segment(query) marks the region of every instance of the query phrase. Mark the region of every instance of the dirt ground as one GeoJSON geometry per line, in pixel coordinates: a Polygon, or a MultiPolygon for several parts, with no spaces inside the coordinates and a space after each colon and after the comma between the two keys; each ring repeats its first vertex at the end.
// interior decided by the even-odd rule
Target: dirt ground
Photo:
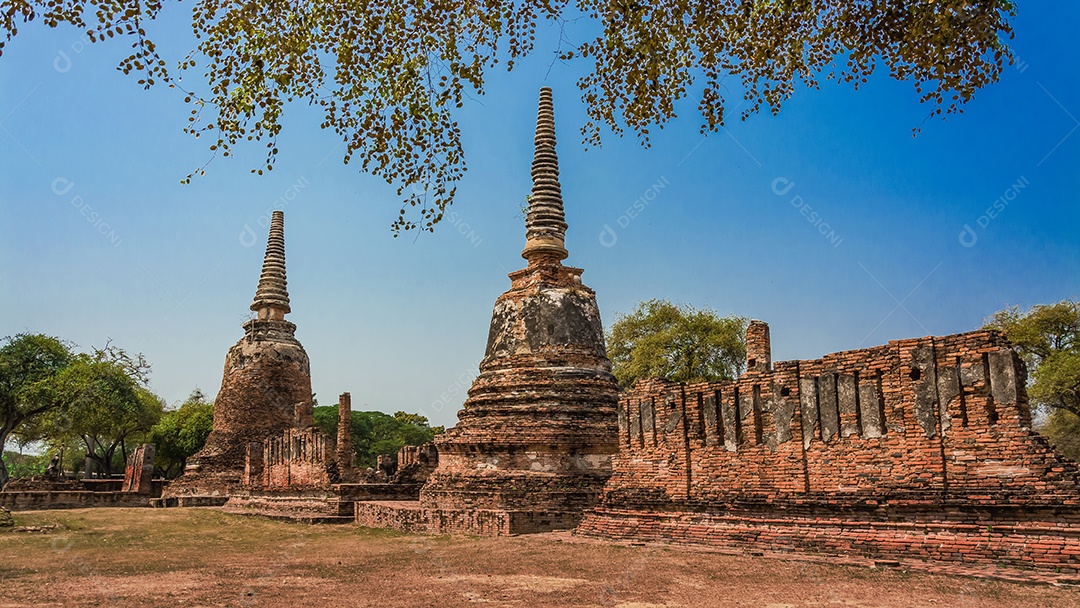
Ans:
{"type": "Polygon", "coordinates": [[[831,607],[841,608],[994,607],[1080,607],[1080,590],[903,572],[713,554],[674,547],[630,547],[596,543],[570,543],[545,535],[497,539],[412,536],[354,526],[309,526],[231,515],[207,509],[89,509],[81,510],[15,513],[16,526],[57,527],[41,532],[0,531],[0,606],[278,606],[469,607],[597,606],[647,608],[664,606],[831,607]]]}

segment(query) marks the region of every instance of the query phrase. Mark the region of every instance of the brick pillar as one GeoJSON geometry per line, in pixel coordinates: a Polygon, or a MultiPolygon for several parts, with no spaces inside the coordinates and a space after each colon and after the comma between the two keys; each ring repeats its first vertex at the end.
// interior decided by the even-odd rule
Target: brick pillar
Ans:
{"type": "Polygon", "coordinates": [[[351,467],[353,463],[353,453],[351,439],[351,398],[350,393],[346,392],[339,395],[339,400],[337,444],[337,452],[336,457],[340,471],[344,472],[344,469],[351,467]]]}
{"type": "Polygon", "coordinates": [[[126,464],[124,482],[121,491],[142,494],[152,494],[152,478],[154,470],[155,446],[151,444],[142,444],[130,455],[126,464]]]}
{"type": "Polygon", "coordinates": [[[751,320],[748,326],[746,334],[746,363],[747,371],[769,371],[771,367],[771,345],[769,327],[767,323],[759,320],[751,320]]]}

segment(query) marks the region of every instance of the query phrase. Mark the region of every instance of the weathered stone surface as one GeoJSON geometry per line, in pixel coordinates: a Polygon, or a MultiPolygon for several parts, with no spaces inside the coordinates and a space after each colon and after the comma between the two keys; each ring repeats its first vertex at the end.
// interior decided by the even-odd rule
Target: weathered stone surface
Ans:
{"type": "Polygon", "coordinates": [[[995,401],[1000,404],[1011,405],[1018,403],[1017,377],[1015,360],[1017,356],[1012,350],[1004,349],[988,354],[992,394],[995,401]]]}
{"type": "Polygon", "coordinates": [[[773,414],[776,425],[775,440],[777,445],[784,443],[792,439],[792,421],[796,411],[797,405],[795,400],[782,394],[782,387],[778,388],[774,386],[771,391],[772,395],[772,404],[770,410],[773,414]]]}
{"type": "MultiPolygon", "coordinates": [[[[595,503],[610,471],[610,460],[617,448],[616,386],[604,348],[602,327],[593,292],[579,282],[581,271],[548,261],[511,274],[512,289],[498,299],[493,316],[488,349],[463,410],[459,412],[460,423],[436,440],[440,463],[420,494],[425,508],[468,508],[559,511],[578,511],[595,503]]],[[[643,442],[641,412],[627,421],[634,441],[643,442]]]]}
{"type": "Polygon", "coordinates": [[[936,431],[938,410],[936,406],[937,402],[936,385],[937,384],[934,351],[932,344],[926,344],[915,347],[911,352],[911,359],[908,376],[912,380],[915,392],[913,407],[915,418],[928,438],[934,437],[936,431]]]}
{"type": "Polygon", "coordinates": [[[879,438],[885,432],[882,409],[881,398],[878,392],[877,380],[874,376],[869,378],[860,378],[858,387],[859,395],[859,405],[862,423],[862,436],[868,438],[879,438]]]}
{"type": "Polygon", "coordinates": [[[954,406],[954,401],[959,399],[961,392],[959,372],[955,366],[946,365],[937,369],[937,395],[939,406],[939,417],[942,433],[948,432],[953,422],[952,411],[958,411],[958,407],[954,406]]]}
{"type": "Polygon", "coordinates": [[[281,318],[291,310],[287,287],[284,240],[283,211],[273,211],[262,271],[254,300],[250,309],[259,313],[259,318],[281,318]]]}
{"type": "Polygon", "coordinates": [[[839,414],[837,398],[836,378],[835,374],[830,372],[818,376],[818,414],[820,418],[822,442],[831,442],[839,432],[839,414]]]}
{"type": "Polygon", "coordinates": [[[841,426],[841,437],[848,437],[858,434],[860,430],[858,422],[857,405],[857,390],[855,376],[847,374],[842,374],[837,377],[837,397],[841,426]]]}
{"type": "Polygon", "coordinates": [[[13,519],[9,510],[3,507],[0,507],[0,528],[7,527],[13,527],[14,523],[13,519]]]}
{"type": "Polygon", "coordinates": [[[568,255],[564,243],[566,227],[559,176],[552,96],[551,88],[543,87],[540,94],[535,140],[535,149],[531,172],[533,183],[526,219],[526,245],[521,255],[531,261],[541,257],[557,260],[565,259],[568,255]]]}
{"type": "Polygon", "coordinates": [[[803,440],[804,448],[809,448],[817,433],[819,422],[817,399],[817,386],[816,379],[812,377],[801,377],[799,381],[799,389],[800,409],[802,417],[803,440]]]}

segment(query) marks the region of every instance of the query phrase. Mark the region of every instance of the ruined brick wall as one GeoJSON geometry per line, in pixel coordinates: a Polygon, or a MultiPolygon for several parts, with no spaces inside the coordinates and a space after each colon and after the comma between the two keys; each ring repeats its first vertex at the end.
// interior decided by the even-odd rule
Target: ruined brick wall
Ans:
{"type": "Polygon", "coordinates": [[[547,532],[553,529],[568,529],[577,524],[579,518],[563,510],[549,512],[540,510],[468,509],[451,510],[424,507],[420,502],[389,502],[381,500],[357,502],[355,508],[355,521],[362,526],[374,528],[390,528],[409,533],[448,534],[462,534],[492,536],[501,536],[547,532]]]}
{"type": "Polygon", "coordinates": [[[399,483],[419,482],[424,483],[438,465],[438,452],[433,443],[427,443],[419,446],[403,446],[399,451],[397,457],[397,471],[392,480],[399,483]]]}
{"type": "MultiPolygon", "coordinates": [[[[823,519],[848,530],[903,520],[934,526],[1037,526],[1071,530],[1051,543],[1069,568],[1080,555],[1063,556],[1064,545],[1075,546],[1080,529],[1080,485],[1076,465],[1059,457],[1042,437],[1032,431],[1023,364],[1003,336],[987,330],[955,335],[896,341],[880,347],[837,353],[815,360],[782,362],[750,369],[736,381],[679,385],[656,380],[641,382],[619,397],[619,452],[601,509],[586,518],[580,532],[604,536],[637,535],[693,540],[695,532],[663,515],[687,511],[709,515],[697,523],[703,539],[747,539],[759,538],[747,522],[771,515],[792,526],[819,527],[823,519]]],[[[814,534],[793,534],[793,544],[808,543],[814,534]]],[[[840,542],[836,529],[821,536],[840,542]]],[[[879,549],[887,541],[870,539],[869,544],[879,549]]]]}
{"type": "Polygon", "coordinates": [[[252,444],[248,451],[245,482],[249,488],[259,490],[328,489],[331,484],[339,483],[334,441],[316,426],[303,429],[289,429],[279,434],[267,438],[260,444],[252,444]]]}
{"type": "Polygon", "coordinates": [[[619,406],[620,450],[610,491],[637,489],[661,490],[670,499],[708,500],[735,497],[858,496],[931,496],[1000,493],[1066,497],[1079,497],[1075,465],[1060,460],[1044,440],[1032,431],[1022,363],[999,333],[974,332],[950,336],[896,341],[881,347],[833,354],[817,360],[778,362],[771,371],[750,370],[736,381],[680,385],[657,380],[644,381],[621,395],[619,406]]]}

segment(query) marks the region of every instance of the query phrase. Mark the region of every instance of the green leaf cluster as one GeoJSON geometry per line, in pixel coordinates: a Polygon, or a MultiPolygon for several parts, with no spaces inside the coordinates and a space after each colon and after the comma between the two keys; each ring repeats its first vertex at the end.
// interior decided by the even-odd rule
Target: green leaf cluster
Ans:
{"type": "Polygon", "coordinates": [[[1027,310],[1015,306],[999,311],[987,320],[985,327],[1002,331],[1013,344],[1028,366],[1029,376],[1028,395],[1033,406],[1047,416],[1045,424],[1041,427],[1058,449],[1075,460],[1080,460],[1080,299],[1066,299],[1056,303],[1034,306],[1027,310]]]}
{"type": "MultiPolygon", "coordinates": [[[[59,374],[70,365],[74,357],[69,346],[57,338],[38,334],[20,334],[4,338],[0,351],[0,450],[14,434],[20,434],[24,440],[33,438],[27,436],[27,431],[52,410],[59,407],[59,403],[38,398],[42,393],[46,392],[59,374]]],[[[6,484],[8,473],[7,466],[0,466],[0,489],[6,484]]]]}
{"type": "Polygon", "coordinates": [[[199,389],[195,389],[187,399],[176,409],[165,412],[151,430],[150,437],[155,446],[156,452],[155,456],[156,466],[161,469],[165,477],[174,477],[182,473],[187,460],[202,448],[213,427],[213,405],[199,389]]]}
{"type": "MultiPolygon", "coordinates": [[[[38,20],[51,27],[70,23],[94,42],[124,36],[132,51],[117,67],[147,88],[157,83],[181,90],[191,107],[185,132],[206,139],[211,155],[231,156],[246,141],[264,145],[265,161],[251,171],[261,174],[274,168],[285,109],[297,100],[317,108],[324,117],[320,127],[334,132],[344,144],[344,161],[359,160],[362,168],[394,186],[402,204],[392,230],[432,230],[454,198],[466,165],[456,116],[467,98],[483,94],[488,71],[502,64],[508,70],[535,53],[537,30],[546,25],[559,27],[559,42],[553,60],[585,64],[577,83],[588,117],[581,129],[586,145],[599,146],[602,126],[619,135],[628,127],[647,146],[652,128],[663,127],[695,96],[703,133],[719,131],[733,102],[743,108],[742,120],[765,109],[775,115],[798,88],[817,88],[828,79],[859,88],[877,71],[911,83],[931,116],[959,112],[980,88],[996,81],[1013,57],[1007,45],[1016,8],[1012,0],[552,0],[261,2],[242,0],[195,0],[190,7],[195,48],[177,63],[164,60],[147,31],[163,7],[161,0],[122,3],[109,0],[8,0],[0,12],[0,48],[17,33],[18,24],[38,20]],[[183,79],[188,70],[197,70],[201,77],[183,79]]],[[[186,177],[204,174],[205,163],[186,177]]]]}
{"type": "Polygon", "coordinates": [[[7,467],[9,479],[17,479],[43,475],[52,457],[48,454],[21,454],[17,452],[9,451],[5,451],[3,457],[4,462],[7,467]]]}
{"type": "Polygon", "coordinates": [[[1032,403],[1041,408],[1065,410],[1080,416],[1080,300],[1067,299],[1053,304],[1036,305],[1025,311],[1016,305],[995,313],[987,322],[985,327],[1002,331],[1013,344],[1027,364],[1030,378],[1029,395],[1032,403]]]}
{"type": "Polygon", "coordinates": [[[639,303],[630,314],[618,315],[607,334],[607,348],[613,367],[613,372],[621,387],[628,387],[638,379],[661,378],[675,382],[693,382],[735,379],[743,370],[746,356],[745,337],[748,319],[736,316],[723,317],[708,309],[700,310],[688,305],[677,306],[666,300],[653,299],[639,303]]]}

